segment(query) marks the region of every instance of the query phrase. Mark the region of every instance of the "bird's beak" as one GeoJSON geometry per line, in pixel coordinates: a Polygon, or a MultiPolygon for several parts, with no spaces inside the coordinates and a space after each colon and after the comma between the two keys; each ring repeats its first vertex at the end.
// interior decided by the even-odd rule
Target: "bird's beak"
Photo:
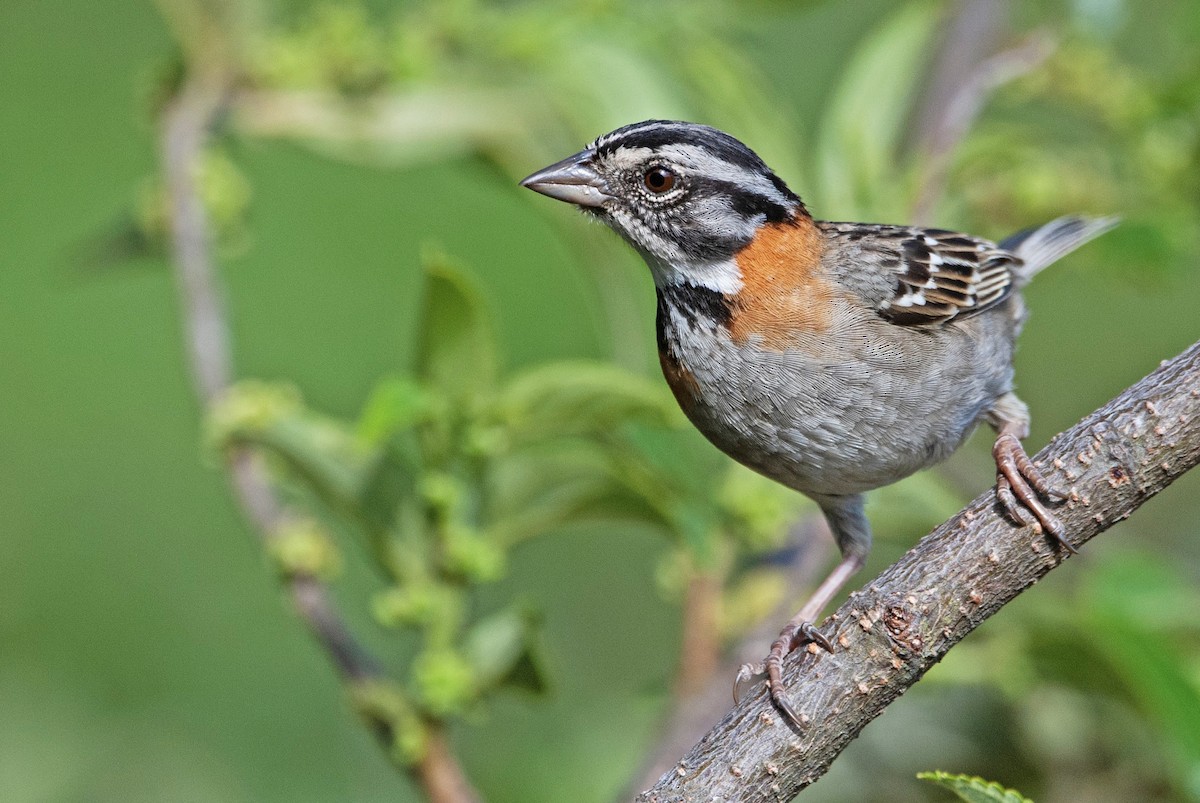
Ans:
{"type": "Polygon", "coordinates": [[[596,152],[589,149],[576,154],[532,174],[521,181],[520,185],[550,197],[585,207],[600,207],[613,198],[606,181],[591,164],[596,152]]]}

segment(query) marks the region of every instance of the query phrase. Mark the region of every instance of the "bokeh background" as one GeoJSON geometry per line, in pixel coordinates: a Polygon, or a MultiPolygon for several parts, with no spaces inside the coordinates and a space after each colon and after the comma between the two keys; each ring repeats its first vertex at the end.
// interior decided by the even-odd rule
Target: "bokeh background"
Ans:
{"type": "MultiPolygon", "coordinates": [[[[565,208],[516,187],[515,180],[615,126],[647,117],[689,118],[726,128],[756,148],[822,217],[926,221],[994,237],[1065,212],[1122,213],[1125,225],[1037,278],[1017,364],[1019,390],[1033,411],[1033,448],[1195,340],[1200,329],[1200,12],[1191,0],[996,1],[983,34],[953,27],[970,2],[853,2],[410,2],[4,0],[0,8],[0,797],[3,801],[257,801],[422,799],[355,716],[344,689],[285,603],[273,568],[231,498],[219,457],[203,445],[204,415],[191,388],[158,198],[158,112],[187,67],[196,17],[221,19],[248,76],[220,130],[209,178],[238,376],[294,384],[314,411],[353,419],[381,378],[412,369],[424,247],[448,252],[483,288],[509,372],[559,359],[596,358],[653,378],[653,287],[635,257],[565,208]],[[955,85],[936,69],[957,36],[991,54],[1023,45],[1026,68],[985,96],[967,131],[939,151],[928,124],[955,85]],[[269,100],[312,94],[349,101],[330,116],[269,100]],[[369,105],[381,98],[396,105],[391,118],[369,105]]],[[[864,733],[806,800],[947,800],[913,775],[933,768],[984,775],[1043,801],[1200,800],[1200,475],[1187,476],[986,624],[864,733]]],[[[511,552],[504,576],[479,591],[484,602],[518,597],[537,611],[548,694],[499,691],[451,720],[451,741],[473,783],[489,801],[612,800],[651,750],[669,701],[681,610],[668,571],[678,547],[653,524],[627,519],[560,526],[511,552]]],[[[879,541],[864,578],[884,567],[945,514],[992,483],[988,438],[980,434],[945,468],[870,506],[879,541]]],[[[414,642],[373,622],[352,545],[346,570],[332,585],[358,630],[402,677],[414,642]]]]}

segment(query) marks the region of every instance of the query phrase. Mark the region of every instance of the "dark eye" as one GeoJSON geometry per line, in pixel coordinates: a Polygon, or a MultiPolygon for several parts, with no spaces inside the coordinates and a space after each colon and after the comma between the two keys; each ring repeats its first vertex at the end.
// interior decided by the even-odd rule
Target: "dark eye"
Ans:
{"type": "Polygon", "coordinates": [[[671,190],[676,184],[677,179],[674,173],[663,167],[653,167],[645,173],[643,179],[645,187],[651,192],[655,194],[662,194],[671,190]]]}

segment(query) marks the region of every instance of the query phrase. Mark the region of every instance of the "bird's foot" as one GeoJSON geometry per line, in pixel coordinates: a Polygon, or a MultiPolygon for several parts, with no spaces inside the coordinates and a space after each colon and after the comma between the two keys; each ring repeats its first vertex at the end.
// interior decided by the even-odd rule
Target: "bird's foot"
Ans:
{"type": "Polygon", "coordinates": [[[998,469],[996,495],[1008,516],[1021,526],[1029,526],[1048,535],[1058,544],[1073,554],[1078,552],[1065,538],[1065,529],[1061,522],[1042,502],[1042,498],[1053,501],[1062,501],[1068,497],[1068,493],[1051,485],[1029,458],[1015,434],[1001,432],[993,448],[993,455],[998,469]]]}
{"type": "Polygon", "coordinates": [[[766,675],[768,689],[772,702],[795,727],[802,727],[802,720],[786,695],[786,687],[781,678],[782,664],[785,657],[801,645],[809,643],[815,644],[828,652],[833,653],[833,644],[811,622],[793,620],[787,624],[773,643],[765,660],[757,664],[745,664],[741,666],[735,679],[734,690],[734,699],[737,703],[742,688],[749,680],[766,675]]]}

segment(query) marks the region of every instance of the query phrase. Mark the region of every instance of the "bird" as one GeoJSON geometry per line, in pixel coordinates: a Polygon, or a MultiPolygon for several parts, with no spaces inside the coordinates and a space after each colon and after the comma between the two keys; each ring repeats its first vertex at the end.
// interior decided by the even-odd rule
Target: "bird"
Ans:
{"type": "Polygon", "coordinates": [[[741,667],[733,688],[763,676],[771,701],[798,728],[802,725],[781,678],[785,656],[809,642],[832,653],[833,643],[815,625],[816,619],[866,561],[873,537],[864,510],[864,494],[947,459],[983,421],[995,429],[996,501],[1014,524],[1042,532],[1064,551],[1076,552],[1051,507],[1066,496],[1036,468],[1020,442],[1029,435],[1030,410],[1014,392],[1013,348],[1027,313],[1020,291],[1040,270],[1116,225],[1116,217],[1067,216],[1013,235],[999,243],[946,229],[819,220],[753,150],[717,128],[682,121],[646,120],[603,134],[577,153],[523,178],[520,186],[573,205],[614,230],[641,256],[651,271],[657,296],[656,331],[661,370],[683,413],[713,445],[740,463],[812,499],[820,507],[842,557],[772,644],[764,661],[741,667]]]}

